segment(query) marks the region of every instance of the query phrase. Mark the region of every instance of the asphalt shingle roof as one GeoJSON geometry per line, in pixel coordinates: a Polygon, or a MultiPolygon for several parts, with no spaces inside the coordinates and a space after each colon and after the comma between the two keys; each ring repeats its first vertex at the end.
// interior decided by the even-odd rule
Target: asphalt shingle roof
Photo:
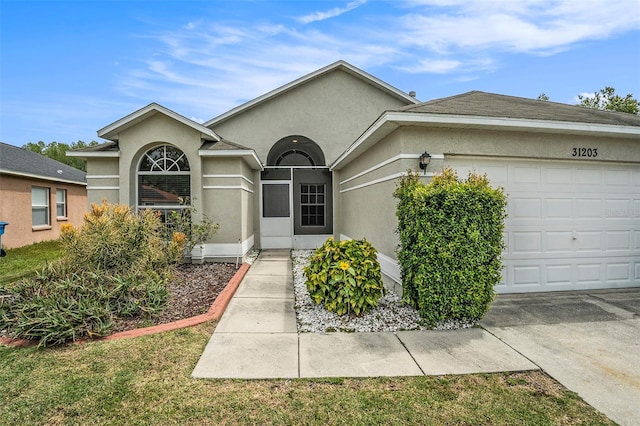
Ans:
{"type": "Polygon", "coordinates": [[[86,183],[86,173],[65,164],[28,150],[0,142],[0,172],[23,174],[40,177],[44,179],[51,180],[82,183],[86,183]]]}
{"type": "Polygon", "coordinates": [[[450,97],[437,99],[415,105],[411,105],[397,110],[402,112],[477,116],[536,120],[558,121],[582,123],[628,126],[640,127],[640,116],[632,114],[610,111],[606,111],[565,104],[476,91],[473,91],[450,97]]]}

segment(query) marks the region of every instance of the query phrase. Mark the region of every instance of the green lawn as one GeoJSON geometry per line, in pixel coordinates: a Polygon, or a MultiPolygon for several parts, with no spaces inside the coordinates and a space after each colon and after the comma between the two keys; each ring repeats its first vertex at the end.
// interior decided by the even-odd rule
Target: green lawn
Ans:
{"type": "Polygon", "coordinates": [[[64,252],[58,240],[33,244],[28,246],[12,249],[6,249],[7,256],[0,258],[0,284],[4,284],[15,280],[27,275],[31,274],[45,266],[48,261],[52,261],[61,258],[64,252]]]}
{"type": "Polygon", "coordinates": [[[50,349],[0,347],[0,424],[191,424],[319,424],[324,425],[351,424],[432,424],[473,425],[484,424],[583,425],[614,424],[542,372],[469,375],[437,377],[306,380],[197,380],[190,378],[190,374],[215,326],[210,323],[195,327],[136,339],[105,342],[91,342],[50,349]]]}

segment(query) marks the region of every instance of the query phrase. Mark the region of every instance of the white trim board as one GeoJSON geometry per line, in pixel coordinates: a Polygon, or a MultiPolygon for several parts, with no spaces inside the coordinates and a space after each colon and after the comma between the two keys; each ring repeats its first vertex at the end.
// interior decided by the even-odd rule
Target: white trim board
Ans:
{"type": "MultiPolygon", "coordinates": [[[[374,185],[387,181],[397,179],[408,174],[405,172],[399,172],[394,174],[383,177],[376,179],[351,187],[339,190],[340,193],[345,193],[350,191],[355,190],[374,185]]],[[[434,176],[434,172],[428,172],[425,174],[420,174],[419,177],[430,177],[434,176]]]]}
{"type": "Polygon", "coordinates": [[[205,185],[204,184],[203,189],[239,189],[250,193],[254,193],[253,189],[248,188],[243,185],[205,185]]]}
{"type": "Polygon", "coordinates": [[[233,243],[204,243],[201,255],[196,259],[201,259],[209,257],[221,257],[232,258],[241,257],[247,254],[254,246],[254,236],[253,233],[250,237],[241,242],[233,243]]]}
{"type": "MultiPolygon", "coordinates": [[[[340,182],[341,185],[347,183],[352,180],[356,179],[369,173],[385,166],[396,161],[404,159],[419,159],[422,154],[399,154],[375,165],[355,175],[340,182]]],[[[431,155],[431,159],[444,159],[444,154],[435,154],[431,155]]]]}
{"type": "Polygon", "coordinates": [[[121,177],[118,175],[86,175],[86,178],[89,179],[118,179],[121,177]]]}
{"type": "Polygon", "coordinates": [[[87,190],[118,190],[121,188],[118,186],[87,186],[87,190]]]}
{"type": "Polygon", "coordinates": [[[253,186],[254,182],[253,181],[249,179],[245,176],[241,174],[205,174],[201,177],[206,178],[240,178],[244,180],[253,186]]]}

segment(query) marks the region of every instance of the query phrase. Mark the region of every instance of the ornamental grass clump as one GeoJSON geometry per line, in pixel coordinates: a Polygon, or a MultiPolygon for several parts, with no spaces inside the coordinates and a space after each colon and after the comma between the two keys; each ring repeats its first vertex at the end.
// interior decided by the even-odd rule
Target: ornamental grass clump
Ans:
{"type": "Polygon", "coordinates": [[[326,309],[339,315],[350,314],[361,315],[377,305],[384,292],[379,263],[377,259],[377,252],[373,246],[365,240],[347,240],[338,242],[330,238],[322,246],[315,250],[310,259],[310,263],[304,270],[307,279],[306,284],[310,295],[316,304],[322,304],[326,309]]]}
{"type": "Polygon", "coordinates": [[[102,337],[109,334],[115,318],[149,316],[161,311],[169,295],[167,285],[177,261],[182,258],[185,235],[175,232],[169,241],[163,237],[163,226],[157,213],[146,210],[136,214],[127,206],[104,203],[92,204],[83,224],[77,228],[67,224],[61,227],[61,242],[66,253],[65,257],[48,265],[33,278],[6,285],[0,291],[0,329],[7,330],[12,337],[38,340],[40,346],[50,346],[84,338],[102,337]]]}
{"type": "Polygon", "coordinates": [[[494,286],[501,281],[504,220],[506,216],[506,196],[501,188],[492,188],[486,175],[470,174],[466,180],[459,179],[455,171],[448,168],[425,185],[419,181],[419,177],[411,172],[401,180],[394,196],[399,199],[397,210],[399,239],[398,260],[400,265],[403,285],[403,300],[415,307],[428,325],[433,326],[449,320],[476,322],[487,312],[495,294],[494,286]]]}

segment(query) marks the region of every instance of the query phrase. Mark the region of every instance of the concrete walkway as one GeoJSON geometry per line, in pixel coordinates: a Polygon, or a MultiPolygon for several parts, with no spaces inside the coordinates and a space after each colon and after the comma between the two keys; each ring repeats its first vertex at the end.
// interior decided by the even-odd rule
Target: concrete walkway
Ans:
{"type": "Polygon", "coordinates": [[[488,332],[480,328],[452,331],[405,331],[393,333],[298,333],[295,319],[292,265],[289,249],[262,252],[245,277],[222,317],[192,374],[195,378],[237,378],[256,379],[279,378],[410,376],[529,370],[538,369],[536,365],[488,332]]]}
{"type": "Polygon", "coordinates": [[[542,369],[593,406],[621,425],[640,425],[640,324],[640,288],[605,291],[556,293],[498,296],[479,328],[451,331],[405,331],[393,333],[297,333],[295,316],[292,265],[289,250],[262,252],[245,277],[222,317],[192,374],[196,378],[241,378],[245,379],[404,376],[459,374],[542,369]]]}

